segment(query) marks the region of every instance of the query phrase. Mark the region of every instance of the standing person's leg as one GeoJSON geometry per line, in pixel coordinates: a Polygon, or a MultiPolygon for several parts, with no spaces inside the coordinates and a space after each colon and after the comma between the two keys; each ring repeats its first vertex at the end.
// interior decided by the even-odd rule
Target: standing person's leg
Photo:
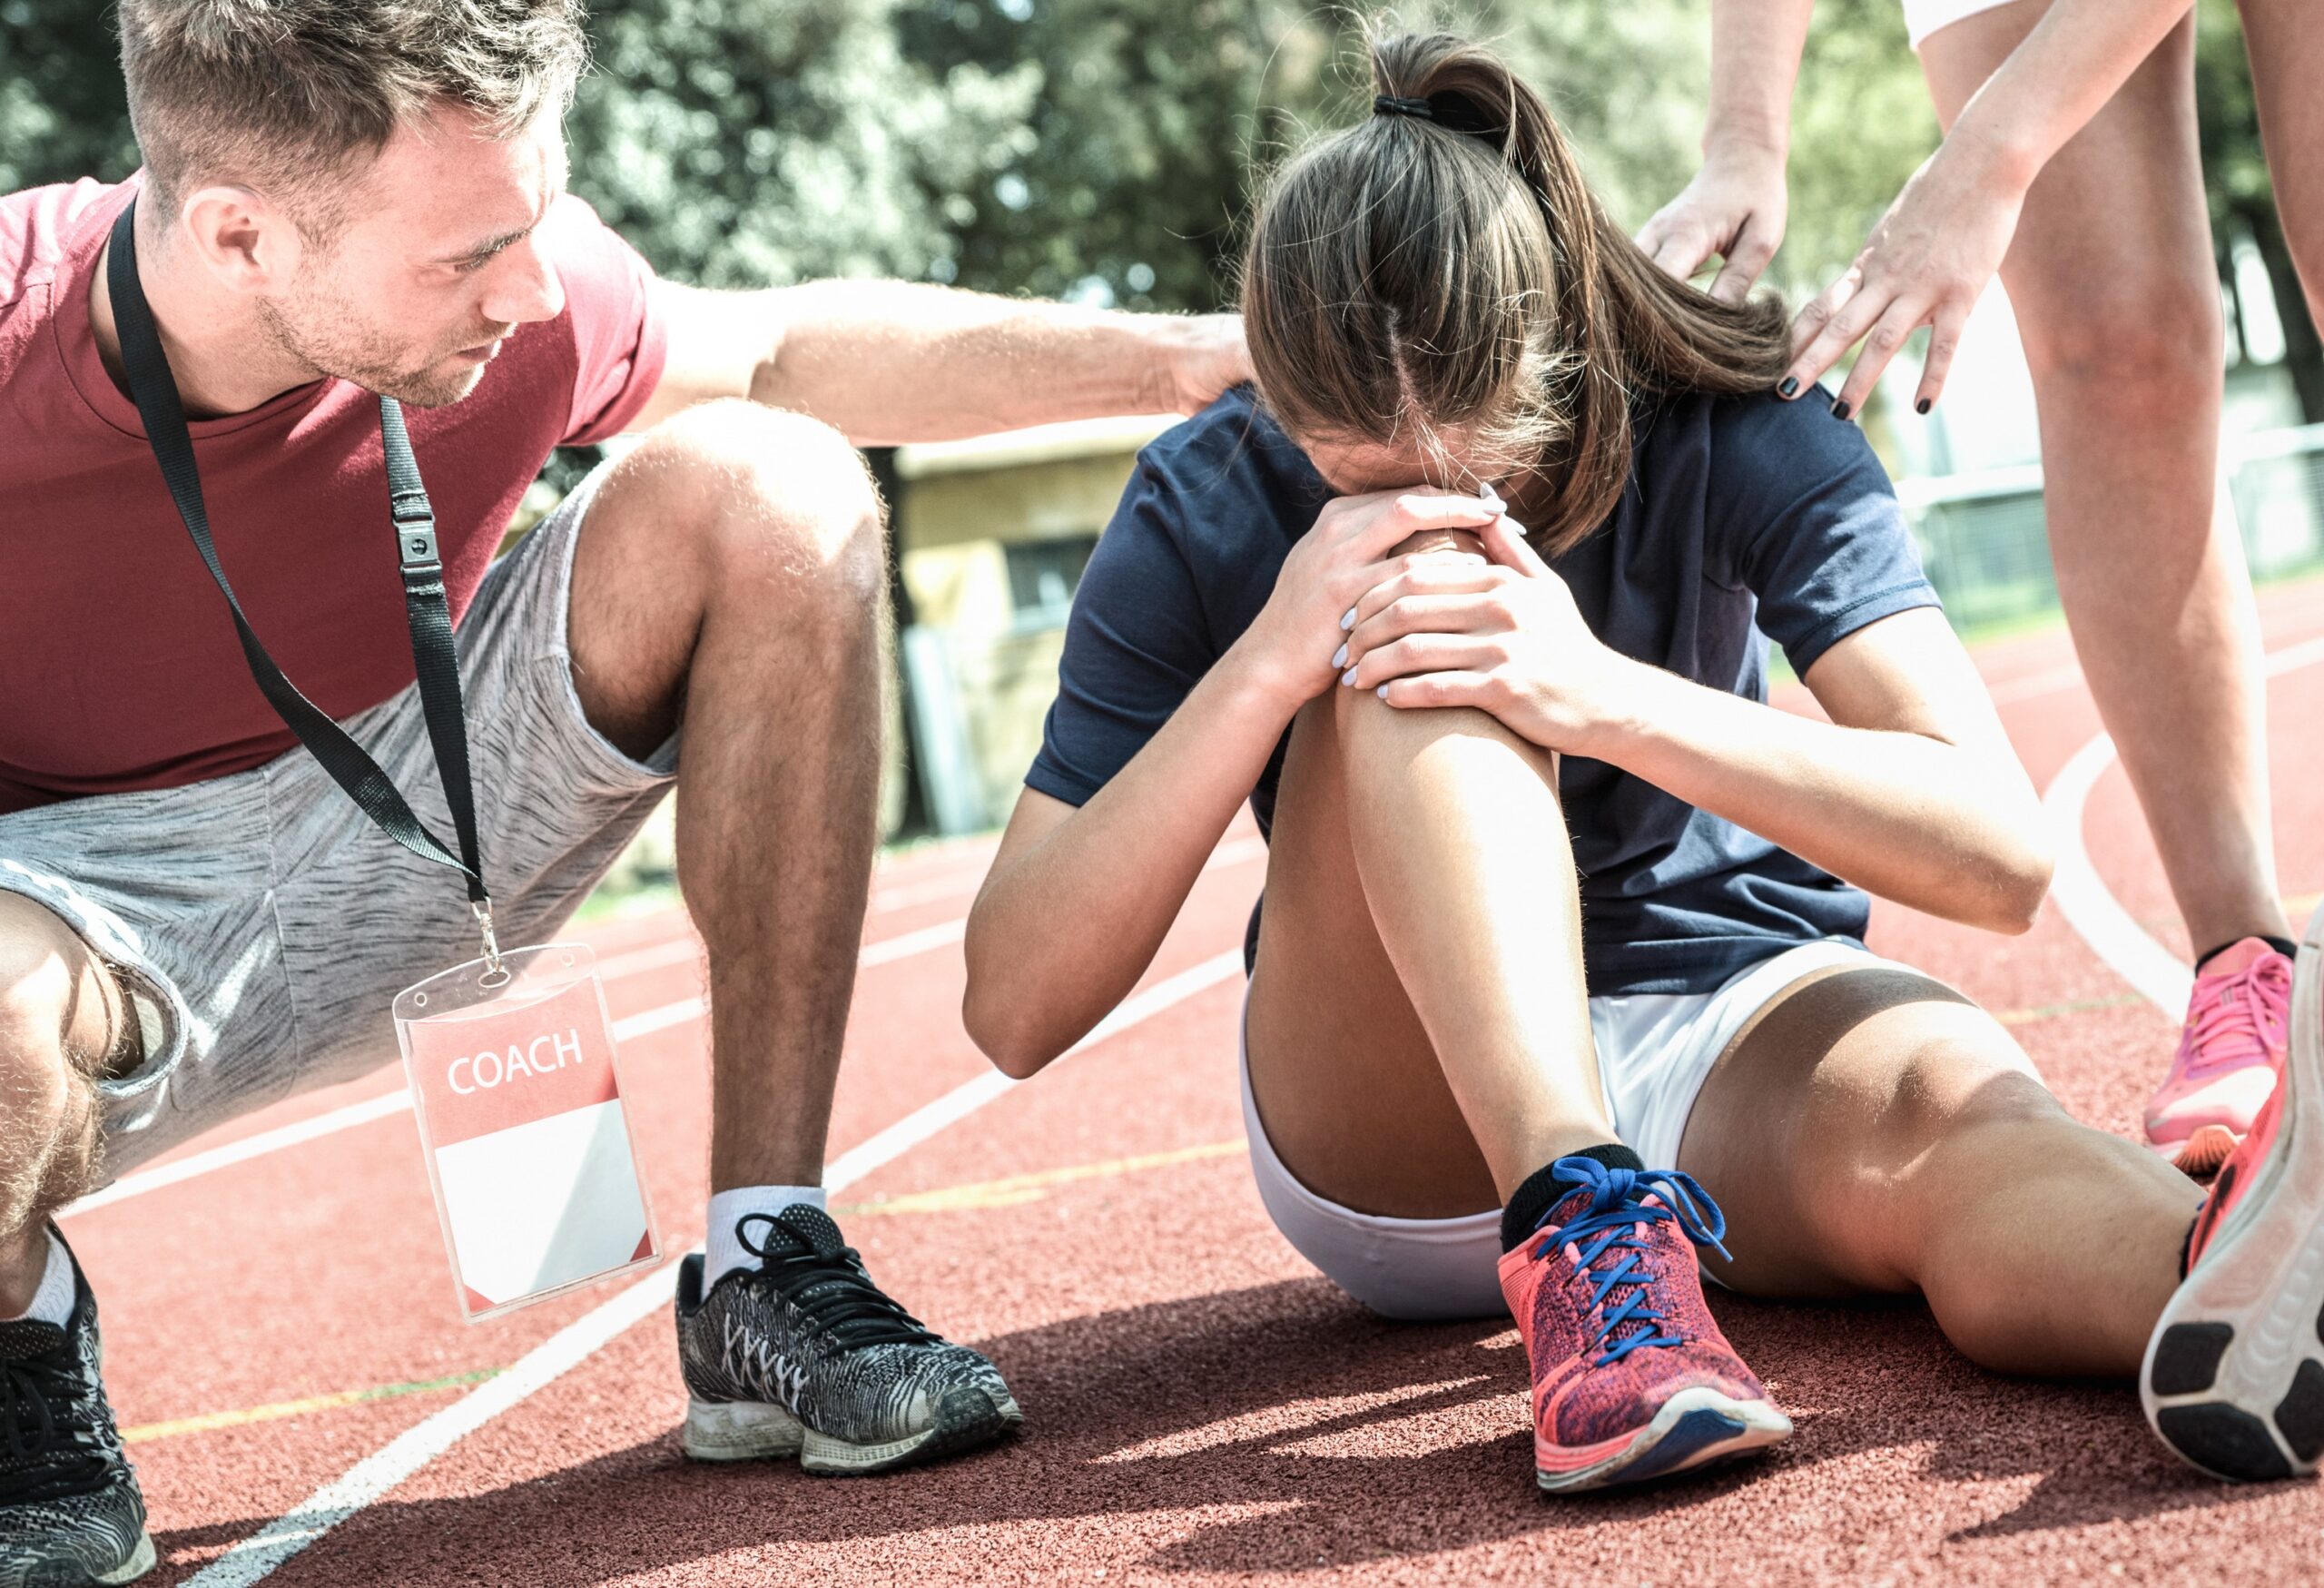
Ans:
{"type": "MultiPolygon", "coordinates": [[[[2264,1100],[2281,1047],[2281,952],[2288,935],[2272,856],[2258,626],[2248,573],[2233,526],[2216,511],[2223,327],[2196,144],[2191,18],[2182,23],[2035,181],[2001,273],[2019,321],[2040,408],[2046,517],[2059,588],[2083,666],[2150,827],[2196,954],[2230,948],[2199,982],[2177,1061],[2148,1110],[2149,1135],[2191,1169],[2214,1167],[2264,1100]]],[[[2023,0],[1947,25],[1922,41],[1921,57],[1941,118],[1947,124],[2043,15],[2041,0],[2023,0]]]]}
{"type": "Polygon", "coordinates": [[[1780,1440],[1790,1430],[1703,1308],[1693,1238],[1700,1218],[1617,1139],[1600,1081],[1581,963],[1578,886],[1547,756],[1473,710],[1400,713],[1368,695],[1338,689],[1305,707],[1295,727],[1275,808],[1266,901],[1246,1019],[1246,1115],[1262,1198],[1291,1244],[1358,1299],[1392,1317],[1473,1317],[1506,1306],[1518,1320],[1532,1376],[1536,1473],[1544,1488],[1582,1488],[1669,1472],[1780,1440]]]}
{"type": "Polygon", "coordinates": [[[803,1454],[810,1471],[873,1472],[986,1442],[1017,1423],[1018,1408],[989,1362],[939,1338],[877,1289],[822,1208],[820,1181],[876,842],[886,616],[881,506],[859,459],[838,434],[808,419],[737,401],[698,409],[659,428],[607,474],[591,500],[574,557],[569,625],[574,686],[591,725],[617,749],[640,759],[678,734],[678,880],[707,946],[713,1021],[714,1109],[710,1259],[689,1258],[679,1280],[680,1352],[693,1401],[684,1438],[689,1455],[717,1460],[803,1454]]]}
{"type": "Polygon", "coordinates": [[[2324,96],[2317,91],[2324,74],[2324,14],[2307,0],[2241,0],[2240,7],[2260,123],[2280,221],[2302,283],[2311,320],[2324,329],[2324,96]]]}

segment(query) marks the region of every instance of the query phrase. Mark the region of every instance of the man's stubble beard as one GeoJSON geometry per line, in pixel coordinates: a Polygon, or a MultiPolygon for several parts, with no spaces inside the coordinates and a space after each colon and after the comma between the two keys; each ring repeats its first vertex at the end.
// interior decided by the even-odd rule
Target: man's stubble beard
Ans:
{"type": "Polygon", "coordinates": [[[369,329],[350,305],[334,299],[300,291],[293,293],[291,311],[273,300],[259,300],[259,321],[277,350],[317,378],[337,378],[410,406],[423,408],[445,407],[468,395],[481,380],[484,365],[443,370],[439,367],[454,350],[448,350],[417,370],[397,364],[399,350],[384,336],[369,329]],[[302,327],[335,327],[333,333],[320,334],[302,327]]]}

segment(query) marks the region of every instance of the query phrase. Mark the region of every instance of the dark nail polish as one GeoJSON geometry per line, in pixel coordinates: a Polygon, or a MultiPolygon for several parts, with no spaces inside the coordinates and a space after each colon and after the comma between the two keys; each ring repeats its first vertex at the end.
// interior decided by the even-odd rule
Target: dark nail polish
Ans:
{"type": "Polygon", "coordinates": [[[1836,401],[1832,410],[1835,418],[1844,421],[1849,419],[1852,411],[1850,405],[1845,401],[1836,401]]]}
{"type": "Polygon", "coordinates": [[[1926,415],[1931,411],[1932,400],[1926,398],[1922,398],[1915,403],[1915,410],[1918,414],[1926,415]]]}
{"type": "Polygon", "coordinates": [[[1799,389],[1799,383],[1797,378],[1787,376],[1780,383],[1777,389],[1779,395],[1787,399],[1794,396],[1799,389]]]}

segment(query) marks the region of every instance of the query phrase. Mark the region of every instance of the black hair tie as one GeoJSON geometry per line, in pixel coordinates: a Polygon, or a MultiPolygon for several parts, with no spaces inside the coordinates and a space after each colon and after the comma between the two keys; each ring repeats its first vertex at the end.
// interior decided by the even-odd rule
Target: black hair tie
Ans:
{"type": "Polygon", "coordinates": [[[1472,97],[1463,93],[1446,91],[1423,97],[1377,94],[1374,102],[1374,114],[1408,116],[1433,122],[1455,133],[1484,136],[1496,142],[1505,134],[1506,124],[1483,113],[1472,97]]]}

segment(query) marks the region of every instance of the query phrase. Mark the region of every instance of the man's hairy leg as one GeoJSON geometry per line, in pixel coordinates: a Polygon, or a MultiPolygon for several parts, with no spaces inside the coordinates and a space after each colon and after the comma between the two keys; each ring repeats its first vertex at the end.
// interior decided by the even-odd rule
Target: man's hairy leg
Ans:
{"type": "Polygon", "coordinates": [[[570,624],[576,686],[592,723],[625,752],[644,756],[683,726],[677,830],[680,885],[709,952],[714,1060],[713,1189],[818,1183],[852,991],[876,835],[886,610],[880,502],[856,455],[834,431],[799,417],[735,401],[695,409],[659,428],[610,474],[591,508],[576,552],[570,624]]]}
{"type": "Polygon", "coordinates": [[[111,1068],[126,1069],[134,1062],[135,1019],[112,972],[63,920],[26,897],[0,892],[0,1316],[17,1317],[30,1306],[46,1264],[45,1219],[90,1189],[97,1169],[101,1118],[94,1081],[111,1068]]]}

